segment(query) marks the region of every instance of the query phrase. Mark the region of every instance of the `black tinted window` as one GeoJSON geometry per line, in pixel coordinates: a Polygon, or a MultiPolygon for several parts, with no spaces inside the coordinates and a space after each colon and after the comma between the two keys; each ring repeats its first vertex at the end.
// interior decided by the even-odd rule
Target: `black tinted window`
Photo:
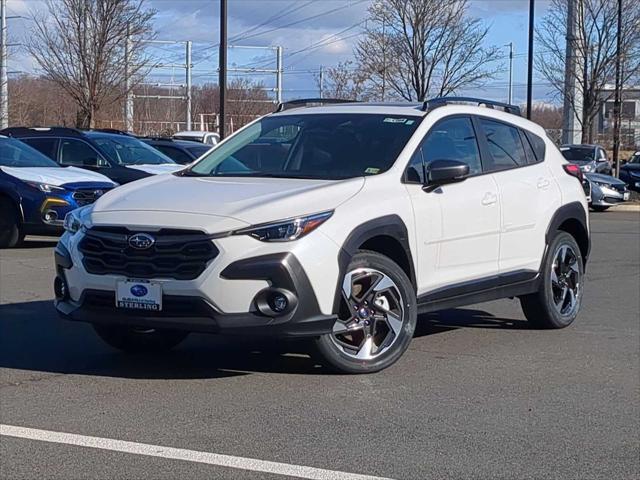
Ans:
{"type": "Polygon", "coordinates": [[[57,143],[57,139],[53,138],[26,138],[21,140],[26,143],[30,146],[34,148],[50,158],[57,161],[57,155],[56,151],[57,143]]]}
{"type": "Polygon", "coordinates": [[[83,141],[72,139],[63,139],[61,144],[60,161],[61,164],[67,166],[75,166],[79,167],[86,166],[99,166],[101,161],[98,154],[90,145],[83,141]]]}
{"type": "Polygon", "coordinates": [[[487,139],[489,150],[491,154],[487,167],[487,171],[497,171],[522,166],[527,164],[527,160],[523,145],[521,140],[518,128],[503,123],[481,118],[480,121],[487,139]]]}
{"type": "Polygon", "coordinates": [[[154,145],[154,147],[173,160],[178,163],[182,164],[186,164],[191,163],[192,159],[188,154],[181,150],[177,148],[163,145],[154,145]]]}
{"type": "Polygon", "coordinates": [[[455,117],[440,121],[429,131],[422,146],[425,164],[435,160],[454,160],[463,162],[469,164],[469,175],[481,173],[482,169],[481,160],[474,129],[470,118],[464,117],[455,117]]]}
{"type": "Polygon", "coordinates": [[[525,130],[524,133],[530,144],[535,154],[536,160],[539,162],[543,162],[545,157],[546,151],[546,146],[544,140],[538,136],[530,132],[525,130]]]}
{"type": "Polygon", "coordinates": [[[423,184],[425,183],[424,170],[423,157],[421,147],[419,147],[413,155],[409,163],[405,176],[405,180],[409,183],[416,183],[423,184]]]}

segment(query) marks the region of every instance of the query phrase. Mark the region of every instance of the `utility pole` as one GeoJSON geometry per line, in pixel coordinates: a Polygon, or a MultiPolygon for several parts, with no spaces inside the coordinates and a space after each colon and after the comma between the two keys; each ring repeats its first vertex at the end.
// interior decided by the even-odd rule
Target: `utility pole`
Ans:
{"type": "Polygon", "coordinates": [[[579,114],[582,101],[577,81],[578,77],[577,69],[578,65],[576,54],[576,48],[578,25],[577,17],[578,11],[578,0],[568,0],[567,5],[567,23],[565,65],[563,116],[562,144],[573,144],[581,142],[581,132],[579,114]]]}
{"type": "Polygon", "coordinates": [[[227,60],[227,0],[220,0],[220,35],[219,58],[219,104],[220,116],[219,131],[220,139],[224,139],[225,135],[225,112],[226,90],[227,60]]]}
{"type": "Polygon", "coordinates": [[[277,102],[278,104],[282,103],[283,96],[282,95],[283,70],[283,54],[282,56],[283,50],[281,45],[276,47],[277,58],[276,62],[277,78],[276,86],[277,92],[276,91],[277,97],[277,102]]]}
{"type": "Polygon", "coordinates": [[[615,89],[614,112],[614,129],[613,160],[615,167],[615,176],[619,177],[620,167],[619,157],[620,147],[621,111],[623,81],[621,73],[622,67],[622,47],[621,49],[622,24],[623,0],[618,0],[617,36],[616,53],[616,68],[615,89]]]}
{"type": "Polygon", "coordinates": [[[513,41],[506,45],[509,47],[509,76],[508,99],[508,103],[511,104],[513,103],[513,66],[514,54],[513,41]]]}
{"type": "Polygon", "coordinates": [[[8,108],[8,86],[7,63],[7,9],[6,0],[0,0],[0,26],[1,30],[0,39],[0,128],[7,128],[8,126],[9,115],[8,108]]]}
{"type": "Polygon", "coordinates": [[[531,120],[532,112],[532,99],[533,77],[533,62],[534,40],[534,24],[535,4],[535,0],[529,0],[529,22],[528,55],[527,93],[527,118],[531,120]]]}
{"type": "Polygon", "coordinates": [[[322,65],[320,66],[319,75],[319,98],[322,99],[324,94],[324,69],[322,65]]]}
{"type": "Polygon", "coordinates": [[[386,96],[386,73],[387,69],[386,48],[386,15],[384,15],[382,23],[382,43],[383,55],[382,78],[382,83],[381,90],[382,102],[385,102],[386,96]]]}
{"type": "Polygon", "coordinates": [[[129,25],[127,28],[127,33],[125,47],[125,87],[126,91],[125,108],[124,117],[125,115],[125,130],[128,132],[133,132],[134,128],[134,102],[132,88],[133,88],[131,75],[132,63],[132,44],[129,25]]]}
{"type": "Polygon", "coordinates": [[[186,44],[186,111],[186,128],[188,131],[192,130],[192,41],[187,41],[186,44]]]}

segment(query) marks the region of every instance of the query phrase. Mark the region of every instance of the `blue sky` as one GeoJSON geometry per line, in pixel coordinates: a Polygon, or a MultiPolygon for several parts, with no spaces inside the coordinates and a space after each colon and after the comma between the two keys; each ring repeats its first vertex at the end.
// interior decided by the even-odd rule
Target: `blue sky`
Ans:
{"type": "MultiPolygon", "coordinates": [[[[318,93],[314,76],[321,65],[328,67],[350,58],[370,0],[229,0],[229,35],[232,44],[256,46],[283,45],[285,73],[284,82],[285,98],[305,96],[314,96],[318,93]]],[[[157,12],[155,23],[158,40],[192,40],[194,44],[194,82],[217,81],[219,0],[146,0],[157,12]]],[[[525,100],[528,0],[470,0],[470,14],[481,19],[491,28],[486,44],[500,46],[514,41],[516,53],[514,65],[515,101],[525,100]]],[[[270,68],[275,67],[275,53],[265,50],[249,50],[236,48],[229,51],[229,66],[239,68],[248,65],[270,68]]],[[[508,49],[504,46],[503,72],[485,88],[476,92],[462,92],[505,101],[507,95],[508,67],[508,49]]],[[[166,62],[184,62],[184,47],[180,45],[150,46],[149,52],[157,59],[166,62]]],[[[28,10],[41,7],[41,0],[7,0],[10,14],[28,14],[28,10]]],[[[18,47],[11,57],[10,70],[34,71],[32,63],[18,47]]],[[[153,81],[183,83],[183,69],[153,71],[153,81]]],[[[11,38],[19,40],[20,35],[28,34],[29,21],[16,19],[9,24],[11,38]]],[[[540,78],[535,80],[534,98],[539,101],[550,101],[549,89],[540,78]]],[[[275,76],[271,74],[259,77],[252,73],[251,78],[262,81],[268,88],[275,85],[275,76]]],[[[549,0],[536,0],[536,12],[538,20],[546,11],[549,0]]],[[[246,74],[230,72],[231,76],[246,76],[246,74]]]]}

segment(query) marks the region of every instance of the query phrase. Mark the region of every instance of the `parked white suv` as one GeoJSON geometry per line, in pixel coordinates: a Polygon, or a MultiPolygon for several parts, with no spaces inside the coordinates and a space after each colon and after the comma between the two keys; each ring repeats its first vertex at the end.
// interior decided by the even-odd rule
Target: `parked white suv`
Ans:
{"type": "Polygon", "coordinates": [[[152,177],[121,187],[67,217],[65,234],[57,247],[56,307],[64,317],[93,323],[98,334],[109,344],[126,351],[155,350],[176,346],[190,331],[311,337],[328,365],[346,373],[374,372],[393,364],[409,346],[419,313],[506,297],[519,296],[526,318],[538,327],[563,328],[574,321],[582,303],[584,269],[590,246],[586,201],[579,168],[568,163],[538,125],[519,117],[517,107],[470,99],[438,99],[418,105],[340,104],[305,106],[300,101],[281,105],[278,111],[255,121],[222,142],[198,162],[180,172],[152,177]]]}

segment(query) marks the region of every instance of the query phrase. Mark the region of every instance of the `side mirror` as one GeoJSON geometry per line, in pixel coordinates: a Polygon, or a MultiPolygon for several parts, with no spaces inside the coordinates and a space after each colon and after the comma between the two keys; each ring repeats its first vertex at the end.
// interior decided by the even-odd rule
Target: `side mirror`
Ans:
{"type": "Polygon", "coordinates": [[[425,191],[431,191],[442,185],[461,182],[469,176],[469,167],[466,163],[455,160],[434,160],[427,165],[426,170],[426,178],[425,191]]]}

